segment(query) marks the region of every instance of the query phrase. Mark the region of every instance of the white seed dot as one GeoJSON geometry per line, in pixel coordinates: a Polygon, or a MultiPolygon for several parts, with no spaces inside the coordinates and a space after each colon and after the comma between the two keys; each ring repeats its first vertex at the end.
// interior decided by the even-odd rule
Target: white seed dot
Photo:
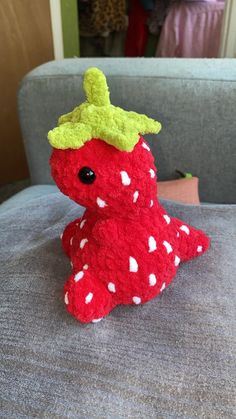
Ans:
{"type": "Polygon", "coordinates": [[[138,270],[138,264],[135,258],[131,257],[129,257],[129,271],[132,272],[137,272],[138,270]]]}
{"type": "Polygon", "coordinates": [[[182,225],[180,228],[180,230],[184,232],[188,235],[190,234],[190,230],[189,229],[186,225],[182,225]]]}
{"type": "Polygon", "coordinates": [[[74,237],[71,237],[70,240],[70,245],[72,246],[73,241],[74,237]]]}
{"type": "Polygon", "coordinates": [[[154,286],[156,283],[157,282],[155,274],[150,274],[149,277],[149,284],[150,286],[154,286]]]}
{"type": "Polygon", "coordinates": [[[200,244],[197,248],[197,252],[200,252],[198,253],[202,252],[203,248],[200,244]]]}
{"type": "Polygon", "coordinates": [[[71,260],[70,263],[73,270],[73,262],[71,260]]]}
{"type": "Polygon", "coordinates": [[[178,266],[180,262],[180,258],[176,255],[175,257],[174,264],[176,267],[178,266]]]}
{"type": "Polygon", "coordinates": [[[178,231],[176,234],[176,235],[178,239],[180,235],[178,231]]]}
{"type": "Polygon", "coordinates": [[[62,241],[63,235],[63,233],[60,234],[60,238],[62,241]]]}
{"type": "Polygon", "coordinates": [[[154,178],[155,176],[155,172],[151,167],[149,171],[151,178],[154,178]]]}
{"type": "Polygon", "coordinates": [[[97,323],[101,321],[102,319],[103,318],[97,318],[99,319],[94,319],[93,318],[92,323],[97,323]]]}
{"type": "Polygon", "coordinates": [[[160,291],[162,292],[166,287],[166,286],[165,282],[164,282],[161,287],[160,291]]]}
{"type": "Polygon", "coordinates": [[[135,191],[133,195],[133,202],[136,203],[139,196],[139,191],[135,191]]]}
{"type": "Polygon", "coordinates": [[[115,293],[116,292],[116,288],[114,283],[110,282],[108,284],[108,290],[113,293],[115,293]]]}
{"type": "Polygon", "coordinates": [[[154,203],[153,204],[153,200],[151,200],[150,203],[150,207],[152,207],[154,203]]]}
{"type": "Polygon", "coordinates": [[[98,196],[96,200],[98,206],[101,208],[105,208],[103,207],[107,206],[106,202],[100,198],[98,196]]]}
{"type": "Polygon", "coordinates": [[[80,248],[83,249],[85,245],[88,241],[88,240],[89,239],[85,238],[81,240],[80,244],[80,248]]]}
{"type": "Polygon", "coordinates": [[[91,292],[89,292],[85,299],[85,303],[87,304],[91,302],[93,298],[93,293],[91,292]]]}
{"type": "Polygon", "coordinates": [[[69,292],[66,292],[64,297],[64,301],[67,306],[69,304],[68,293],[69,292]]]}
{"type": "Polygon", "coordinates": [[[143,148],[149,151],[150,151],[150,149],[144,141],[142,144],[142,146],[143,148]]]}
{"type": "Polygon", "coordinates": [[[166,213],[164,216],[163,214],[163,217],[168,225],[169,224],[170,224],[171,219],[170,218],[166,213]]]}
{"type": "Polygon", "coordinates": [[[74,277],[74,281],[77,282],[83,278],[84,274],[84,272],[82,271],[78,272],[74,277]]]}
{"type": "Polygon", "coordinates": [[[149,252],[150,253],[156,250],[157,248],[157,246],[155,238],[152,236],[150,236],[148,240],[149,252]]]}
{"type": "Polygon", "coordinates": [[[138,305],[139,304],[141,303],[141,298],[137,296],[134,296],[132,299],[134,303],[138,305]]]}
{"type": "Polygon", "coordinates": [[[168,254],[172,252],[173,250],[173,249],[169,242],[165,241],[163,241],[163,244],[166,249],[168,254]]]}
{"type": "Polygon", "coordinates": [[[131,180],[127,172],[126,171],[122,171],[120,172],[122,184],[125,186],[129,186],[131,182],[131,180]]]}
{"type": "Polygon", "coordinates": [[[85,219],[81,221],[80,225],[80,229],[82,229],[84,226],[86,222],[86,219],[85,219]]]}
{"type": "Polygon", "coordinates": [[[83,270],[87,270],[89,266],[87,265],[89,264],[85,264],[83,267],[83,270]]]}

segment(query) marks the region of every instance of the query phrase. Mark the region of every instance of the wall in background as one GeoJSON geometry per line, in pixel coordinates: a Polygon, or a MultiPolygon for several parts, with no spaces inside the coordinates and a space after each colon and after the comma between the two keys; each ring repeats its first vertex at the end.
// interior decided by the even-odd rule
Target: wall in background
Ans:
{"type": "Polygon", "coordinates": [[[9,182],[26,178],[28,174],[27,166],[18,119],[17,110],[17,93],[20,81],[27,72],[39,65],[54,58],[51,27],[49,0],[0,0],[0,55],[1,59],[0,74],[0,125],[1,129],[0,142],[0,185],[9,182]]]}
{"type": "Polygon", "coordinates": [[[55,59],[58,60],[65,58],[77,57],[80,55],[79,36],[79,28],[78,5],[77,0],[50,0],[50,8],[52,28],[54,55],[55,59]]]}
{"type": "Polygon", "coordinates": [[[236,1],[234,0],[227,0],[225,5],[225,9],[223,25],[222,31],[220,53],[220,57],[225,58],[236,58],[236,1]]]}

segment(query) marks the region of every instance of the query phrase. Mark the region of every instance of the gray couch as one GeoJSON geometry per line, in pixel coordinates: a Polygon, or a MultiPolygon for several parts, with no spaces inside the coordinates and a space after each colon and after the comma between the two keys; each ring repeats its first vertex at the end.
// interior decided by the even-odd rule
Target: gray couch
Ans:
{"type": "Polygon", "coordinates": [[[7,418],[235,418],[235,352],[236,202],[236,64],[235,60],[117,59],[72,59],[48,63],[35,69],[24,78],[19,91],[19,113],[32,182],[32,186],[2,204],[0,210],[1,249],[0,253],[1,297],[1,347],[0,416],[7,418]],[[162,121],[163,129],[160,135],[148,138],[157,163],[160,180],[172,178],[176,168],[200,176],[200,197],[205,203],[198,207],[168,202],[163,202],[169,212],[206,231],[211,238],[211,248],[205,255],[181,266],[173,283],[161,296],[143,306],[135,307],[118,307],[105,319],[97,324],[82,325],[66,313],[62,298],[63,284],[70,270],[69,262],[62,251],[59,236],[66,224],[83,212],[81,208],[59,193],[51,178],[48,163],[50,148],[46,138],[47,131],[55,125],[59,115],[68,111],[83,100],[82,75],[85,69],[96,64],[107,74],[113,104],[145,113],[162,121]]]}

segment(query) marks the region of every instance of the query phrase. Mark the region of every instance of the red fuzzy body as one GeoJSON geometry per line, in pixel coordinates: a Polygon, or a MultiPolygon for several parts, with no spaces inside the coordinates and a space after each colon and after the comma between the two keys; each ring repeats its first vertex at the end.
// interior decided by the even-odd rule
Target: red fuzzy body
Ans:
{"type": "Polygon", "coordinates": [[[157,196],[157,187],[156,170],[153,157],[142,136],[132,152],[120,151],[97,138],[89,141],[81,148],[76,150],[53,150],[51,161],[52,175],[60,190],[71,199],[87,208],[81,219],[75,220],[66,227],[62,239],[64,250],[71,260],[73,269],[64,287],[65,301],[68,311],[82,322],[95,321],[105,316],[118,304],[142,304],[153,298],[162,291],[173,279],[180,263],[203,253],[209,247],[209,240],[204,233],[175,218],[169,217],[159,203],[157,196]],[[82,167],[89,167],[96,173],[96,180],[91,184],[83,184],[77,175],[82,167]]]}

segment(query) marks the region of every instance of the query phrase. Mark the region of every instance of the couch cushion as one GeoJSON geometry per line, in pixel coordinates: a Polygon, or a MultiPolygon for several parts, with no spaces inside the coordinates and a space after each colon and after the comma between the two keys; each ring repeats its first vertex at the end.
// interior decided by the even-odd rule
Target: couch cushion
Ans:
{"type": "Polygon", "coordinates": [[[70,111],[84,100],[84,94],[82,86],[82,74],[89,66],[97,66],[106,74],[111,94],[112,103],[125,109],[147,114],[162,123],[162,129],[159,135],[147,136],[158,168],[158,180],[172,179],[176,169],[192,173],[200,178],[199,189],[201,202],[236,203],[236,174],[235,167],[236,145],[235,137],[236,127],[235,109],[236,105],[236,67],[234,59],[208,59],[106,58],[92,58],[69,59],[47,63],[35,69],[24,78],[19,93],[19,113],[31,177],[33,184],[52,183],[48,161],[51,149],[46,137],[49,130],[55,127],[59,116],[70,111]]]}
{"type": "Polygon", "coordinates": [[[106,319],[96,324],[82,325],[66,313],[63,302],[62,291],[63,284],[70,270],[70,263],[62,251],[59,236],[66,224],[83,212],[81,208],[59,193],[47,193],[0,213],[1,244],[0,259],[1,294],[0,299],[1,321],[1,378],[0,387],[2,416],[7,418],[52,417],[157,418],[190,418],[194,417],[221,418],[235,417],[235,322],[236,206],[201,206],[197,207],[166,203],[169,213],[206,230],[212,240],[211,249],[203,256],[181,266],[175,279],[168,289],[159,297],[143,306],[135,307],[118,307],[106,319]]]}
{"type": "Polygon", "coordinates": [[[17,193],[10,198],[3,202],[0,206],[0,213],[5,211],[9,209],[18,208],[22,206],[23,206],[30,201],[43,196],[46,195],[56,192],[58,192],[58,189],[56,185],[33,185],[35,186],[30,186],[17,193]]]}

